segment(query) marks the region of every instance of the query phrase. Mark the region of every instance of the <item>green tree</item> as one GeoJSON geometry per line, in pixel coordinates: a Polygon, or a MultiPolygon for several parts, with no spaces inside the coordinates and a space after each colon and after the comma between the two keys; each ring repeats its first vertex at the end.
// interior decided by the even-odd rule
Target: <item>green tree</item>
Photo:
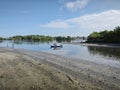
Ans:
{"type": "Polygon", "coordinates": [[[88,42],[99,42],[100,40],[100,34],[98,32],[94,32],[88,36],[88,42]]]}
{"type": "Polygon", "coordinates": [[[69,36],[67,36],[66,40],[67,42],[71,42],[72,38],[69,36]]]}
{"type": "Polygon", "coordinates": [[[120,27],[119,26],[117,27],[113,30],[112,31],[110,30],[111,31],[106,30],[99,32],[94,32],[88,36],[87,42],[97,42],[110,43],[120,43],[120,27]]]}

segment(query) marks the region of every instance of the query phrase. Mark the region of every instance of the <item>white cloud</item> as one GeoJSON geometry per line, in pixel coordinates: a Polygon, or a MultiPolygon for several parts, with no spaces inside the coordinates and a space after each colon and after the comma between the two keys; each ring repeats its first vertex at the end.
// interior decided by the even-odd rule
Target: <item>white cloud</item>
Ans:
{"type": "Polygon", "coordinates": [[[99,30],[112,29],[116,26],[120,25],[120,18],[119,20],[120,16],[120,11],[116,10],[108,10],[110,11],[106,11],[98,14],[94,14],[81,16],[76,18],[68,19],[67,22],[76,24],[78,27],[83,28],[89,30],[96,30],[94,31],[99,30]]]}
{"type": "Polygon", "coordinates": [[[94,14],[86,15],[78,17],[65,20],[59,21],[53,21],[47,24],[43,25],[41,25],[41,27],[48,28],[64,28],[68,29],[67,28],[71,29],[75,29],[76,31],[76,27],[78,31],[79,29],[81,32],[88,32],[99,31],[107,29],[109,30],[114,28],[119,25],[120,25],[120,18],[119,20],[120,16],[120,11],[118,10],[108,10],[110,11],[101,12],[103,13],[94,14]],[[85,30],[83,31],[80,30],[85,30]]]}
{"type": "Polygon", "coordinates": [[[53,21],[49,23],[44,25],[40,25],[40,27],[47,28],[69,28],[70,27],[68,23],[64,21],[53,21]]]}
{"type": "Polygon", "coordinates": [[[88,3],[89,0],[77,0],[73,2],[67,2],[65,5],[68,9],[73,10],[81,9],[81,8],[85,7],[88,3]]]}

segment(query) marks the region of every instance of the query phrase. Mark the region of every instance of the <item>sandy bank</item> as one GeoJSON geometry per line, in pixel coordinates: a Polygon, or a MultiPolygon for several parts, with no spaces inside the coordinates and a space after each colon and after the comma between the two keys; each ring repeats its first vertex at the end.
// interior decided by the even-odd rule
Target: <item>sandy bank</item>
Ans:
{"type": "Polygon", "coordinates": [[[71,59],[62,57],[57,55],[47,53],[30,51],[27,50],[17,49],[0,48],[0,90],[120,90],[120,69],[107,66],[103,65],[95,64],[91,62],[81,60],[81,61],[71,59]]]}
{"type": "MultiPolygon", "coordinates": [[[[79,43],[80,45],[87,46],[92,46],[103,47],[107,47],[116,48],[120,48],[120,44],[111,44],[99,43],[79,43]]],[[[78,43],[77,42],[77,44],[78,44],[78,43]]]]}

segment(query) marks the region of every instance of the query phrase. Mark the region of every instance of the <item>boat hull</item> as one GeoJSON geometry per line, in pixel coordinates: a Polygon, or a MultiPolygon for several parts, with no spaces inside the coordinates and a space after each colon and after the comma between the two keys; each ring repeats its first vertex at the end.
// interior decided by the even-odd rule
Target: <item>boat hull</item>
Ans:
{"type": "Polygon", "coordinates": [[[62,49],[63,45],[58,45],[60,46],[55,45],[51,45],[51,48],[54,48],[61,47],[62,49]]]}

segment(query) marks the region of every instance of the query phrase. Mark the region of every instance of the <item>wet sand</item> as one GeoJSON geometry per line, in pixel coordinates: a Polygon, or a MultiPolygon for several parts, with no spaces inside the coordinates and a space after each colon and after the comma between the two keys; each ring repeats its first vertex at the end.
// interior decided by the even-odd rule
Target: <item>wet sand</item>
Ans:
{"type": "Polygon", "coordinates": [[[120,90],[120,68],[117,68],[100,64],[96,64],[92,62],[82,60],[78,60],[69,58],[65,58],[61,56],[56,55],[42,52],[38,52],[21,49],[1,48],[0,49],[0,90],[120,90]]]}

